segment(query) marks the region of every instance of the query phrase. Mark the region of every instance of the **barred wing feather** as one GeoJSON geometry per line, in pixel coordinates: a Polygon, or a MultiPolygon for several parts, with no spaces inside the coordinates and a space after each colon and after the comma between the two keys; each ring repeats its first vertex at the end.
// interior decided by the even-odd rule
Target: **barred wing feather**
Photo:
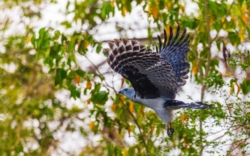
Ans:
{"type": "Polygon", "coordinates": [[[170,64],[157,53],[151,51],[153,50],[146,50],[145,45],[140,45],[138,41],[125,39],[121,40],[115,39],[116,40],[108,42],[110,49],[105,49],[105,51],[108,55],[108,62],[113,70],[121,74],[122,76],[130,81],[137,95],[138,95],[142,98],[156,98],[161,96],[169,98],[174,99],[177,91],[177,82],[172,68],[170,64]]]}
{"type": "MultiPolygon", "coordinates": [[[[175,74],[177,82],[178,83],[177,90],[179,90],[181,86],[185,85],[186,81],[187,77],[188,79],[189,66],[190,66],[187,60],[187,54],[189,50],[189,35],[186,34],[186,30],[185,28],[182,34],[180,34],[180,27],[178,26],[175,36],[173,34],[173,30],[171,26],[170,29],[170,35],[168,39],[167,38],[166,31],[164,31],[164,40],[163,44],[162,42],[159,36],[158,35],[159,43],[159,48],[160,54],[166,61],[170,63],[173,69],[173,71],[175,74]]],[[[158,52],[158,47],[157,50],[158,52]]]]}

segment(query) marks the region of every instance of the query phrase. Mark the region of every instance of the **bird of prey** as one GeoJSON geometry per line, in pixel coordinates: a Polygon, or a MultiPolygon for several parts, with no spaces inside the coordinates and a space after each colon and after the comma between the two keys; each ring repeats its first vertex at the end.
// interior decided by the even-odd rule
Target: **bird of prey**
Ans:
{"type": "Polygon", "coordinates": [[[122,40],[117,39],[107,42],[110,48],[104,49],[108,57],[107,61],[112,69],[122,75],[126,79],[130,81],[133,88],[126,88],[118,92],[124,95],[131,100],[135,102],[140,103],[154,110],[165,124],[167,128],[167,133],[170,137],[174,132],[171,122],[173,121],[173,110],[183,108],[204,109],[212,106],[201,102],[186,103],[175,99],[176,94],[185,83],[188,77],[189,67],[190,66],[187,59],[187,54],[189,50],[189,35],[186,34],[186,28],[181,34],[179,25],[174,36],[172,27],[169,28],[170,34],[167,39],[166,31],[164,29],[164,42],[158,35],[159,45],[159,50],[156,45],[156,52],[154,52],[150,49],[147,49],[136,40],[120,39],[122,40]]]}

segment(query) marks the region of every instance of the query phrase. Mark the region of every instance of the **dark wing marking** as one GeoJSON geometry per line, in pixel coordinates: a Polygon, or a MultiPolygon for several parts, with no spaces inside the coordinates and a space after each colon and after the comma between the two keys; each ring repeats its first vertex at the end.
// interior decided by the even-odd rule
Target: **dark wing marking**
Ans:
{"type": "Polygon", "coordinates": [[[128,66],[124,66],[122,72],[123,77],[127,78],[131,83],[136,92],[136,94],[140,96],[142,98],[156,98],[160,96],[159,89],[148,79],[147,75],[143,74],[140,73],[138,69],[139,68],[136,68],[132,65],[126,65],[128,66]],[[146,84],[148,85],[145,85],[146,84]]]}
{"type": "Polygon", "coordinates": [[[175,100],[167,100],[164,104],[164,108],[169,109],[175,109],[184,108],[199,109],[211,108],[212,106],[213,105],[207,104],[203,104],[205,103],[200,102],[186,103],[181,101],[175,100]]]}
{"type": "Polygon", "coordinates": [[[186,35],[186,28],[180,36],[180,27],[178,26],[175,36],[173,35],[173,31],[171,26],[170,29],[170,35],[168,39],[167,38],[166,32],[164,29],[164,43],[162,43],[162,42],[159,36],[158,35],[159,44],[159,48],[160,54],[166,61],[170,63],[172,67],[175,74],[178,85],[177,90],[179,90],[181,86],[185,85],[186,81],[187,80],[184,80],[188,78],[189,66],[190,66],[187,59],[187,54],[189,50],[189,35],[186,35]],[[167,41],[167,45],[166,43],[167,41]]]}
{"type": "Polygon", "coordinates": [[[166,61],[161,58],[159,54],[156,53],[151,50],[146,50],[145,45],[140,45],[138,41],[125,39],[121,40],[116,39],[108,43],[111,50],[105,50],[108,55],[108,62],[113,70],[121,74],[122,76],[130,81],[137,95],[138,95],[142,98],[156,98],[160,96],[168,97],[172,99],[176,97],[175,96],[177,89],[177,84],[174,73],[172,72],[172,68],[170,64],[166,61]]]}

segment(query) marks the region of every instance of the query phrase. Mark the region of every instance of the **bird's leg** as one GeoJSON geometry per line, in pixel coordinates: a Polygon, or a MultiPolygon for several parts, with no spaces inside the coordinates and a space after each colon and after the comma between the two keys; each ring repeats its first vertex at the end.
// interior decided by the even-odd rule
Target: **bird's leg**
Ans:
{"type": "Polygon", "coordinates": [[[170,121],[170,131],[173,135],[174,131],[174,128],[172,127],[172,123],[170,121]]]}
{"type": "Polygon", "coordinates": [[[172,126],[172,123],[170,121],[167,126],[167,132],[168,136],[172,136],[174,132],[174,130],[172,126]]]}

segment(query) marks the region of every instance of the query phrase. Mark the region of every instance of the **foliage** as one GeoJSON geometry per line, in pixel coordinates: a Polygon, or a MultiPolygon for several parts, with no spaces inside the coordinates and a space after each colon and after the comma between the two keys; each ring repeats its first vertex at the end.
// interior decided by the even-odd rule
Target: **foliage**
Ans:
{"type": "Polygon", "coordinates": [[[64,3],[53,1],[46,3],[39,0],[35,1],[6,1],[0,4],[6,17],[2,17],[0,45],[0,102],[0,155],[50,155],[54,154],[81,155],[170,155],[177,150],[184,155],[192,155],[219,154],[223,155],[250,154],[249,146],[250,124],[250,107],[249,96],[250,88],[249,51],[242,49],[250,36],[249,16],[250,5],[248,1],[234,1],[230,3],[223,1],[212,1],[208,0],[192,2],[193,6],[197,6],[197,10],[188,13],[187,2],[171,1],[167,0],[103,1],[94,0],[84,1],[68,1],[64,3]],[[122,37],[127,36],[127,32],[138,31],[143,28],[137,28],[138,20],[128,26],[122,21],[131,14],[135,8],[140,8],[142,13],[146,15],[147,28],[148,38],[136,38],[143,42],[149,38],[153,44],[157,41],[154,34],[158,33],[169,26],[179,25],[183,28],[187,28],[191,36],[190,51],[188,57],[191,64],[191,83],[196,82],[200,87],[200,95],[194,95],[202,101],[206,101],[206,95],[211,95],[214,99],[205,102],[213,104],[214,109],[198,110],[182,110],[177,112],[177,117],[173,124],[175,128],[175,133],[173,137],[166,137],[165,126],[154,112],[117,94],[120,88],[129,85],[128,81],[119,78],[119,85],[113,81],[114,75],[106,69],[106,73],[102,72],[102,66],[105,62],[97,66],[90,54],[96,54],[100,56],[106,41],[98,39],[98,32],[105,30],[110,22],[115,27],[122,37]],[[63,9],[62,14],[66,19],[55,26],[51,25],[41,27],[35,23],[43,20],[43,10],[48,6],[55,6],[58,2],[63,9]],[[78,134],[79,138],[77,141],[87,143],[76,150],[67,150],[62,147],[63,137],[78,134]],[[91,67],[84,69],[76,59],[81,56],[91,63],[91,67]],[[18,21],[12,17],[18,9],[18,21]],[[126,138],[131,138],[135,141],[131,144],[126,138]],[[99,136],[98,141],[94,140],[94,136],[99,136]],[[77,29],[76,25],[81,27],[81,31],[77,29]],[[113,24],[112,19],[117,20],[113,24]]]}

